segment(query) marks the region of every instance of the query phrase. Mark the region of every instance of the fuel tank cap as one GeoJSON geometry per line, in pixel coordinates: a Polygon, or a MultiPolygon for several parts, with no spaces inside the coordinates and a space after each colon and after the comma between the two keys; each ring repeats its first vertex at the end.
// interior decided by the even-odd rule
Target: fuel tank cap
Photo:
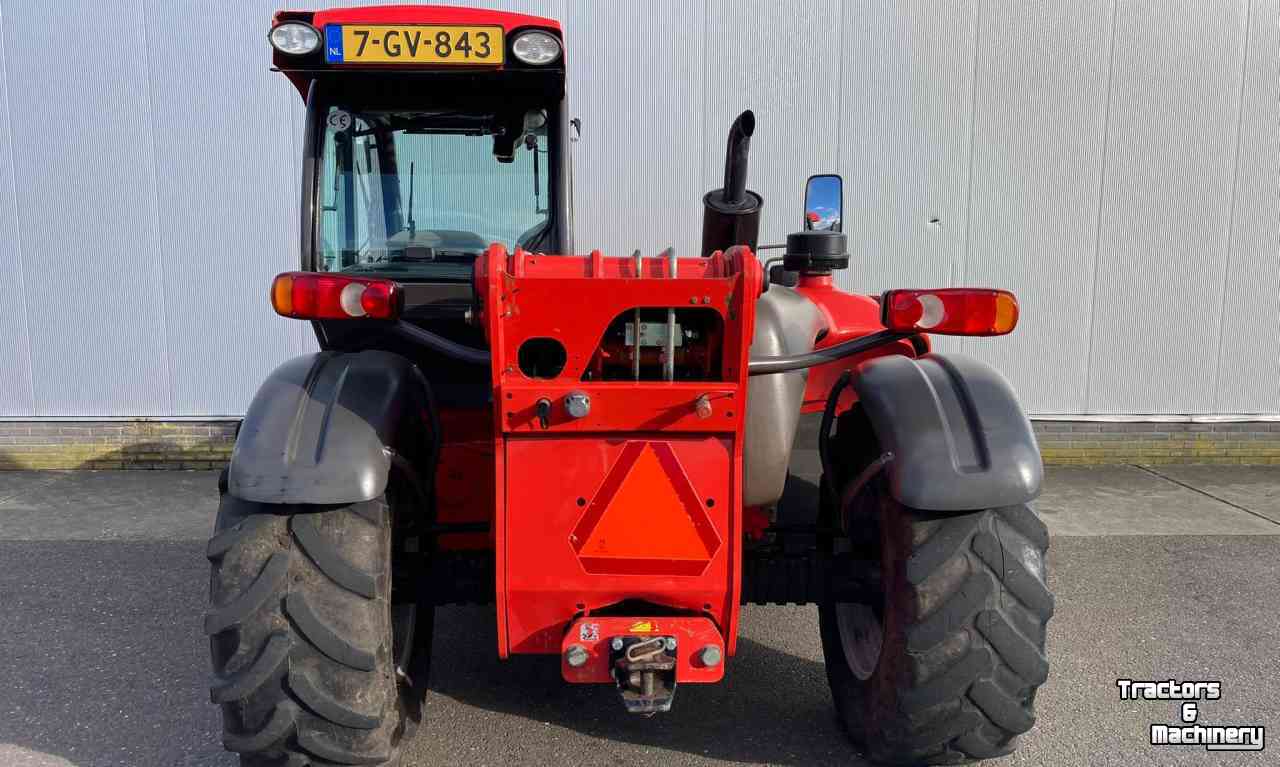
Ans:
{"type": "Polygon", "coordinates": [[[783,264],[786,270],[800,272],[827,272],[847,268],[849,264],[849,255],[847,251],[847,238],[844,233],[825,230],[808,230],[791,233],[787,237],[783,264]]]}

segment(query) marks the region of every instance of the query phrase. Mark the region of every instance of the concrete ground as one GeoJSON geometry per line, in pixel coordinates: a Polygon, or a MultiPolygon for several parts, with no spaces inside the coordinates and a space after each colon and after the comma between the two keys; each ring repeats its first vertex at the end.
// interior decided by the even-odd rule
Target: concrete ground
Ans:
{"type": "MultiPolygon", "coordinates": [[[[1039,508],[1053,535],[1050,558],[1058,611],[1050,626],[1051,677],[1037,699],[1039,721],[1016,755],[997,765],[1273,764],[1275,744],[1261,754],[1147,746],[1149,724],[1177,722],[1176,703],[1118,701],[1116,678],[1222,680],[1222,699],[1202,704],[1202,723],[1280,725],[1275,686],[1280,667],[1280,467],[1179,466],[1049,470],[1039,508]]],[[[138,472],[0,473],[0,765],[7,767],[235,765],[235,759],[220,749],[218,711],[207,701],[208,652],[201,628],[208,574],[203,548],[216,506],[215,474],[138,472]]],[[[427,725],[409,750],[407,765],[496,764],[859,764],[833,720],[813,608],[747,608],[739,652],[723,685],[681,687],[672,714],[647,720],[626,716],[609,689],[563,686],[555,663],[539,658],[495,660],[493,620],[485,608],[450,608],[439,612],[427,725]]]]}

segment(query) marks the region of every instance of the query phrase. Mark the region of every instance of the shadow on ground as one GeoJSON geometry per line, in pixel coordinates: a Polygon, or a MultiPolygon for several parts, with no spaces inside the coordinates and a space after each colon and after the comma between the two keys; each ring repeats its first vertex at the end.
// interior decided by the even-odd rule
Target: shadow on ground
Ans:
{"type": "Polygon", "coordinates": [[[202,543],[187,541],[24,541],[0,540],[0,599],[5,617],[0,646],[0,763],[7,767],[64,767],[64,760],[77,767],[230,767],[236,760],[221,748],[217,711],[208,701],[208,642],[200,627],[207,597],[208,572],[202,543]]]}
{"type": "Polygon", "coordinates": [[[218,501],[217,470],[168,471],[122,470],[82,471],[76,470],[0,471],[0,540],[52,541],[157,540],[206,541],[210,535],[218,501]]]}
{"type": "MultiPolygon", "coordinates": [[[[709,760],[739,763],[793,765],[833,764],[864,765],[837,723],[821,656],[815,607],[744,607],[737,655],[728,662],[725,681],[712,685],[680,685],[671,712],[648,719],[625,713],[616,692],[608,685],[568,685],[561,679],[558,660],[553,656],[518,656],[502,663],[495,658],[496,628],[492,607],[451,607],[438,609],[426,726],[409,751],[407,766],[455,761],[470,748],[511,763],[629,763],[702,764],[709,760]],[[584,741],[599,751],[592,756],[564,750],[582,747],[584,741]],[[433,741],[433,732],[446,733],[444,744],[433,741]],[[497,746],[505,734],[519,739],[497,746]]],[[[789,479],[780,522],[793,526],[814,523],[818,488],[813,479],[792,475],[789,479]]],[[[812,536],[798,536],[797,545],[810,543],[812,536]]]]}
{"type": "MultiPolygon", "coordinates": [[[[678,688],[672,712],[646,719],[625,713],[615,691],[606,685],[568,685],[562,681],[555,656],[520,656],[501,663],[494,657],[495,627],[491,609],[442,607],[437,616],[431,687],[433,699],[437,695],[502,716],[515,716],[575,731],[591,738],[733,762],[781,764],[862,764],[837,724],[822,662],[807,656],[817,647],[815,612],[796,608],[756,608],[748,610],[748,622],[784,635],[794,629],[796,643],[804,646],[803,656],[747,638],[740,639],[737,656],[730,660],[725,681],[717,685],[684,685],[678,688]]],[[[454,736],[450,722],[431,718],[435,713],[453,718],[455,706],[428,700],[428,721],[420,738],[431,738],[431,732],[445,730],[454,736]]],[[[423,753],[420,743],[410,753],[423,753]]]]}
{"type": "MultiPolygon", "coordinates": [[[[145,765],[195,767],[232,767],[236,757],[221,750],[218,711],[208,700],[208,645],[199,621],[206,606],[208,566],[202,551],[216,497],[216,472],[120,472],[97,473],[91,484],[73,482],[75,472],[0,472],[0,496],[21,499],[0,511],[0,598],[7,624],[0,641],[0,764],[24,767],[145,765]],[[162,475],[170,485],[159,498],[154,484],[162,475]]],[[[553,655],[497,660],[493,607],[448,607],[438,611],[427,725],[409,749],[406,764],[509,763],[684,763],[861,764],[836,723],[819,652],[814,610],[802,608],[746,608],[739,649],[722,684],[681,686],[672,713],[647,720],[626,714],[611,687],[566,685],[553,655]]],[[[813,493],[812,483],[795,489],[813,493]]]]}

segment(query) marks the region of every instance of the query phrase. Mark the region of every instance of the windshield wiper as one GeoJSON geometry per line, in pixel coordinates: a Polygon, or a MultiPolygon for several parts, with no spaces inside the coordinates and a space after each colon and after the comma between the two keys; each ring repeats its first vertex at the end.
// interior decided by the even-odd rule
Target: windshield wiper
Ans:
{"type": "Polygon", "coordinates": [[[408,224],[410,239],[411,241],[416,235],[416,224],[414,216],[414,181],[415,163],[411,162],[410,168],[408,214],[408,224]]]}

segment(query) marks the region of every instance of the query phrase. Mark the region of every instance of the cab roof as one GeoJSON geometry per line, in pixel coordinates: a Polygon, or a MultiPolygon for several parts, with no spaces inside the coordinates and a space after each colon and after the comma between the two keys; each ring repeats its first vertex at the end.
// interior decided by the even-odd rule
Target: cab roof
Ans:
{"type": "MultiPolygon", "coordinates": [[[[506,33],[525,27],[540,27],[562,32],[560,23],[554,19],[532,15],[478,8],[437,5],[386,5],[379,6],[336,8],[310,13],[312,25],[319,29],[328,24],[379,23],[426,24],[473,24],[502,26],[506,33]]],[[[275,22],[298,18],[290,10],[276,13],[275,22]]]]}
{"type": "MultiPolygon", "coordinates": [[[[309,24],[322,33],[327,25],[377,24],[434,25],[458,26],[475,25],[502,26],[504,35],[509,36],[515,31],[530,28],[540,28],[551,32],[563,42],[563,31],[559,21],[546,17],[480,8],[439,5],[382,5],[378,6],[336,8],[316,11],[294,10],[280,10],[273,15],[272,27],[287,21],[299,21],[309,24]]],[[[333,71],[324,64],[322,55],[298,57],[288,57],[273,50],[273,66],[287,75],[305,101],[309,82],[320,72],[333,71]]],[[[563,79],[563,54],[558,66],[546,68],[558,72],[563,79]]],[[[508,69],[513,67],[509,64],[497,69],[508,69]]]]}

